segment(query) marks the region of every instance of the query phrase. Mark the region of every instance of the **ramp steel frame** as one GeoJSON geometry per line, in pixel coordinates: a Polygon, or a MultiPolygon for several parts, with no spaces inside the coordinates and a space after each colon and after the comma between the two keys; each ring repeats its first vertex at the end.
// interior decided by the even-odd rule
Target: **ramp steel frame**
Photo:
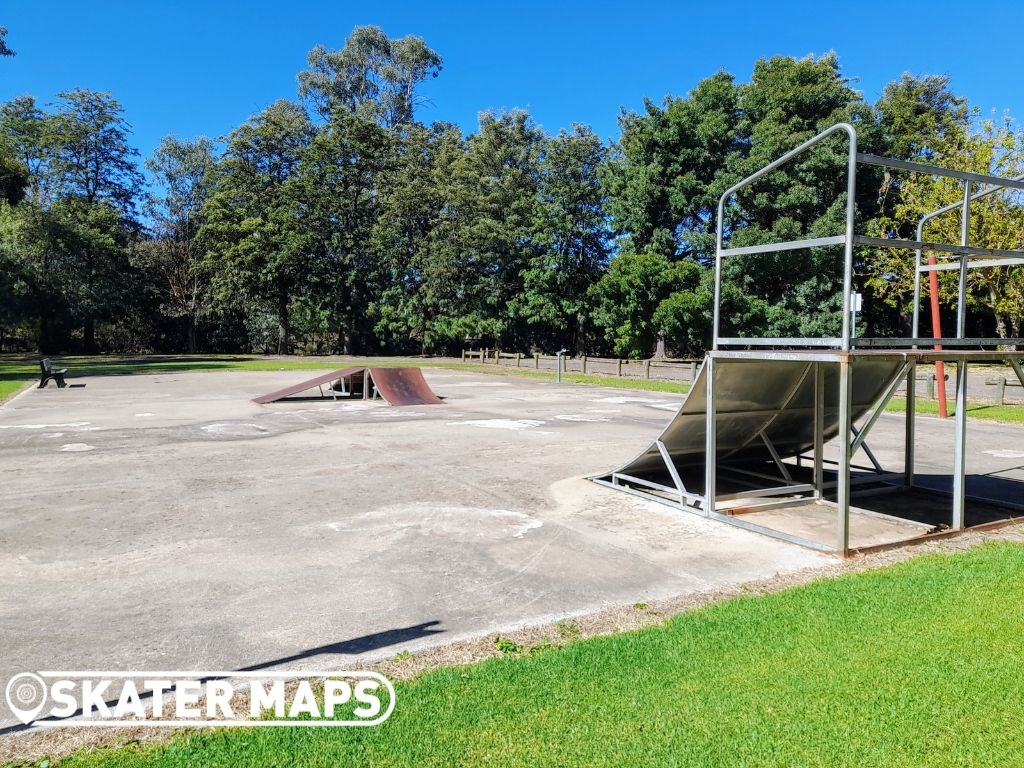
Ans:
{"type": "MultiPolygon", "coordinates": [[[[845,557],[850,551],[850,512],[879,517],[878,513],[850,506],[854,493],[875,494],[915,488],[915,372],[918,364],[952,362],[957,370],[951,530],[962,530],[965,526],[968,365],[981,362],[1006,362],[1024,385],[1024,354],[991,347],[1023,345],[1024,339],[966,338],[967,274],[972,269],[1024,264],[1024,251],[978,247],[969,243],[971,202],[1004,190],[1024,190],[1024,176],[1010,179],[859,153],[856,128],[848,123],[837,123],[727,189],[719,200],[717,214],[712,347],[695,382],[696,388],[703,379],[704,415],[703,488],[686,488],[671,445],[656,441],[671,487],[631,467],[650,468],[651,450],[612,474],[594,477],[594,481],[740,527],[845,557]],[[766,338],[724,337],[720,334],[723,261],[733,257],[842,246],[842,335],[823,338],[766,338]],[[731,197],[834,135],[848,137],[845,227],[839,235],[732,248],[725,244],[725,206],[731,197]],[[866,237],[855,232],[855,211],[858,167],[866,165],[952,178],[963,182],[963,200],[929,213],[920,219],[915,240],[866,237]],[[909,338],[857,338],[851,319],[854,255],[857,246],[913,251],[915,267],[912,332],[909,338]],[[728,458],[736,454],[735,446],[719,446],[720,414],[739,407],[717,390],[717,369],[740,360],[763,366],[804,365],[798,384],[776,404],[775,415],[743,445],[762,444],[768,464],[779,473],[775,477],[728,458]],[[957,330],[955,337],[921,338],[919,323],[922,276],[958,269],[957,330]],[[836,529],[834,543],[812,540],[743,519],[748,511],[819,503],[836,509],[836,529]],[[865,440],[904,381],[906,386],[904,466],[901,472],[885,471],[865,440]],[[813,447],[784,456],[765,432],[780,415],[813,417],[813,447]],[[871,372],[871,360],[892,366],[889,378],[879,384],[877,399],[867,410],[854,404],[853,377],[856,368],[871,372]],[[959,210],[962,234],[958,245],[923,240],[923,230],[929,220],[959,210]],[[814,384],[813,407],[791,408],[797,389],[812,375],[814,384]],[[784,458],[794,459],[798,468],[808,458],[813,468],[811,482],[795,480],[784,458]],[[725,494],[717,492],[719,474],[750,489],[725,494]],[[839,458],[830,462],[824,456],[826,432],[835,432],[839,458]],[[872,466],[860,467],[851,463],[856,453],[863,452],[872,466]],[[826,371],[834,367],[830,374],[838,391],[826,392],[826,371]],[[835,479],[826,479],[825,464],[831,464],[835,479]],[[868,473],[852,478],[851,469],[863,469],[868,473]]],[[[674,421],[696,415],[683,404],[674,421]]],[[[900,518],[901,522],[929,532],[934,528],[900,518]]],[[[1000,501],[1003,506],[1024,510],[1024,506],[1000,501]]]]}

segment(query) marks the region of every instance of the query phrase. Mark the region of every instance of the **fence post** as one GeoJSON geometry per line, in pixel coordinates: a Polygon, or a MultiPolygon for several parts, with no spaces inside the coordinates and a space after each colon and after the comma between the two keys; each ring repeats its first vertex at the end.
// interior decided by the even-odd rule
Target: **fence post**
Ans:
{"type": "Polygon", "coordinates": [[[697,363],[696,361],[691,361],[689,366],[690,370],[690,381],[692,382],[696,379],[697,363]]]}
{"type": "Polygon", "coordinates": [[[622,378],[622,364],[623,363],[622,359],[617,359],[617,363],[616,376],[622,378]]]}
{"type": "Polygon", "coordinates": [[[996,382],[996,404],[1000,406],[1004,405],[1005,388],[1007,383],[1005,377],[999,377],[996,382]]]}
{"type": "Polygon", "coordinates": [[[935,400],[935,389],[936,377],[934,373],[930,373],[927,379],[927,398],[931,400],[935,400]]]}
{"type": "Polygon", "coordinates": [[[645,363],[644,367],[644,371],[645,379],[650,379],[651,362],[649,358],[643,362],[645,363]]]}
{"type": "Polygon", "coordinates": [[[466,351],[463,347],[461,355],[461,363],[465,364],[466,362],[466,351]]]}
{"type": "Polygon", "coordinates": [[[582,373],[586,374],[587,372],[587,355],[583,355],[581,359],[582,361],[582,373]]]}
{"type": "Polygon", "coordinates": [[[521,364],[520,362],[522,357],[522,354],[517,352],[516,355],[516,367],[519,368],[521,364]]]}

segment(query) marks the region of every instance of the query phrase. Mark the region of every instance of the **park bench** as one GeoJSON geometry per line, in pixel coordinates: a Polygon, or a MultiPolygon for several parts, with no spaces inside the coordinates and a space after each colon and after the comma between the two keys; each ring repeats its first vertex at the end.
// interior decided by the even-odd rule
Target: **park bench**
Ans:
{"type": "Polygon", "coordinates": [[[67,372],[66,368],[58,369],[53,369],[51,360],[47,358],[40,361],[41,376],[39,385],[39,389],[47,386],[48,382],[52,379],[57,383],[58,389],[67,386],[64,377],[67,372]]]}

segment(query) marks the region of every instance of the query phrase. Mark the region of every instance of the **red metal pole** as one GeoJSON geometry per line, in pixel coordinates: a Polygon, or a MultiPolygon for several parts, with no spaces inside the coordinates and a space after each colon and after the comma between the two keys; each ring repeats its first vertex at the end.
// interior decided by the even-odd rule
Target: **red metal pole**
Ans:
{"type": "MultiPolygon", "coordinates": [[[[939,302],[939,294],[937,272],[933,269],[929,274],[929,288],[933,338],[942,338],[939,302]]],[[[935,364],[939,417],[948,418],[944,368],[944,363],[939,359],[935,364]]],[[[928,257],[928,264],[934,266],[937,262],[935,256],[931,253],[928,257]]],[[[943,346],[936,344],[933,349],[941,350],[943,346]]]]}

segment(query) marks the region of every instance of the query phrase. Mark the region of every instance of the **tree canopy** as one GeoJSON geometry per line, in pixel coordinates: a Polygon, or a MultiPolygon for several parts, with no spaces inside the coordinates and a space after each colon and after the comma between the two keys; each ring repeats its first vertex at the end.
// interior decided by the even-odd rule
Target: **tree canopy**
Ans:
{"type": "MultiPolygon", "coordinates": [[[[701,354],[710,339],[717,201],[730,185],[838,120],[856,125],[862,150],[909,160],[1012,175],[1022,173],[1021,135],[1013,119],[983,121],[943,76],[901,74],[870,104],[834,55],[760,58],[747,79],[723,71],[619,118],[620,135],[608,142],[582,123],[549,134],[525,111],[483,112],[469,135],[450,123],[423,121],[424,85],[442,72],[442,57],[414,34],[394,39],[375,26],[355,27],[341,50],[313,47],[294,98],[277,100],[219,139],[168,137],[142,162],[134,149],[124,109],[112,94],[80,88],[61,93],[51,105],[23,95],[0,106],[0,341],[53,350],[443,353],[481,344],[519,351],[569,349],[579,353],[648,357],[660,338],[673,355],[701,354]]],[[[723,277],[724,331],[795,336],[835,335],[840,321],[841,272],[835,248],[728,259],[723,277]]],[[[846,218],[846,145],[839,135],[729,199],[722,221],[733,246],[839,233],[846,218]]],[[[910,238],[922,214],[957,198],[956,184],[927,176],[868,170],[860,176],[856,205],[858,231],[881,237],[910,238]]],[[[855,267],[856,287],[867,296],[862,322],[872,336],[909,331],[913,265],[908,253],[860,249],[855,267]]],[[[1019,335],[1024,321],[1024,267],[1003,267],[971,276],[970,292],[972,335],[1019,335]]],[[[996,248],[1021,247],[1024,219],[1015,195],[993,195],[978,205],[972,240],[996,248]]],[[[958,239],[954,220],[936,220],[931,231],[939,238],[958,239]]],[[[947,307],[952,294],[949,273],[939,282],[947,307]]],[[[0,56],[12,53],[0,27],[0,56]]]]}

